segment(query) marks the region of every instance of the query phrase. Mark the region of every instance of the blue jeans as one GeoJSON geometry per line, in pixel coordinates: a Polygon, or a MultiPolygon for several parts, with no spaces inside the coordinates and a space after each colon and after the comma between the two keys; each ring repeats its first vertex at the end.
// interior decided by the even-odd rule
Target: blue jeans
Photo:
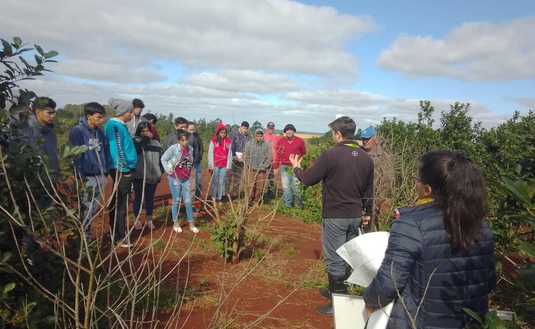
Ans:
{"type": "Polygon", "coordinates": [[[85,183],[85,187],[84,192],[82,198],[82,203],[85,209],[83,217],[83,226],[86,237],[90,237],[91,229],[91,225],[93,220],[104,203],[101,199],[101,197],[104,193],[107,181],[107,176],[94,176],[88,177],[85,183]]]}
{"type": "Polygon", "coordinates": [[[284,205],[289,208],[293,207],[294,204],[299,207],[302,207],[303,205],[300,188],[300,183],[293,173],[292,167],[284,165],[281,165],[280,170],[282,187],[283,191],[283,197],[284,205]]]}
{"type": "Polygon", "coordinates": [[[190,191],[190,180],[182,181],[178,179],[171,176],[167,176],[170,190],[172,195],[172,219],[174,223],[177,223],[180,209],[180,202],[182,201],[185,207],[186,211],[187,221],[192,224],[193,220],[193,213],[191,196],[190,191]]]}
{"type": "Polygon", "coordinates": [[[214,168],[213,171],[212,179],[211,184],[211,193],[213,199],[214,197],[217,201],[221,201],[223,197],[225,194],[225,180],[227,173],[227,169],[225,168],[214,168]]]}
{"type": "Polygon", "coordinates": [[[200,199],[202,194],[202,168],[201,163],[197,163],[199,164],[194,164],[195,178],[195,194],[194,194],[196,199],[200,199]]]}

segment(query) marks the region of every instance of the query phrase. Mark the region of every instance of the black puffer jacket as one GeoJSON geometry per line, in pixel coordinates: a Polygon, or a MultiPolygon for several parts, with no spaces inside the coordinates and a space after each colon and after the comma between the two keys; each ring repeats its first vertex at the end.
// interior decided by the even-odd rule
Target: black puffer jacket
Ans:
{"type": "Polygon", "coordinates": [[[428,282],[429,287],[416,320],[418,329],[431,328],[435,329],[464,328],[468,319],[462,308],[468,308],[482,315],[488,311],[488,294],[495,287],[496,281],[494,245],[492,233],[487,224],[484,224],[478,243],[465,255],[452,252],[443,222],[442,211],[432,206],[422,206],[405,211],[392,227],[385,258],[375,278],[365,292],[364,298],[368,306],[377,308],[381,305],[385,305],[395,300],[388,327],[399,329],[411,328],[410,321],[405,310],[397,296],[396,287],[401,294],[410,314],[414,318],[428,282]],[[431,275],[436,268],[435,274],[431,275]]]}

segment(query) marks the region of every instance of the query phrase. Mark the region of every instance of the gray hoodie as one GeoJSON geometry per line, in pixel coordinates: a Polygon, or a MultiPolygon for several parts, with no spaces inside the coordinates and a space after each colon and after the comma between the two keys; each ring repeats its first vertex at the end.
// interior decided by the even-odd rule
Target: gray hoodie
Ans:
{"type": "Polygon", "coordinates": [[[153,139],[143,139],[139,137],[135,137],[134,140],[138,157],[137,166],[133,176],[136,179],[142,180],[144,177],[147,184],[155,184],[159,182],[162,175],[162,170],[160,164],[160,160],[162,153],[162,149],[159,142],[153,139]]]}
{"type": "Polygon", "coordinates": [[[272,149],[271,144],[269,144],[264,141],[258,142],[254,139],[248,142],[245,146],[245,150],[244,159],[245,163],[253,170],[268,170],[271,165],[272,159],[272,149]]]}

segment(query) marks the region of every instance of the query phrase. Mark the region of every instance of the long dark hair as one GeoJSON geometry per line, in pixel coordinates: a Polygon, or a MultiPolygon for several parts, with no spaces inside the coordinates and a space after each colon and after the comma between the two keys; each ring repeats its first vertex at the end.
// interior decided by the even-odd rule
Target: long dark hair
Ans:
{"type": "Polygon", "coordinates": [[[145,121],[141,121],[138,125],[136,131],[135,136],[140,137],[142,137],[141,134],[144,129],[149,129],[150,131],[151,126],[149,122],[145,121]]]}
{"type": "Polygon", "coordinates": [[[464,252],[468,250],[478,239],[486,213],[486,191],[483,177],[479,168],[462,153],[449,151],[435,151],[422,155],[419,172],[421,182],[431,187],[435,205],[442,209],[444,213],[444,224],[449,236],[452,249],[464,252]]]}

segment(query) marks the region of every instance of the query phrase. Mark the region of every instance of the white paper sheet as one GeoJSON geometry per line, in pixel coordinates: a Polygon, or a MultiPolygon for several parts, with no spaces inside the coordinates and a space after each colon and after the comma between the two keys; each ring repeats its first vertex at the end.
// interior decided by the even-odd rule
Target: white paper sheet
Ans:
{"type": "MultiPolygon", "coordinates": [[[[347,282],[361,286],[366,287],[371,283],[382,263],[388,243],[389,232],[374,232],[361,235],[347,242],[338,249],[337,253],[352,267],[353,271],[347,282]]],[[[338,308],[335,306],[335,328],[339,329],[352,328],[356,329],[365,328],[365,324],[363,325],[360,316],[365,314],[365,306],[362,298],[347,296],[351,298],[337,298],[338,308]],[[351,327],[345,325],[351,323],[351,327]]],[[[382,329],[386,328],[393,305],[393,302],[382,309],[378,310],[372,314],[368,321],[367,329],[382,329]]]]}

